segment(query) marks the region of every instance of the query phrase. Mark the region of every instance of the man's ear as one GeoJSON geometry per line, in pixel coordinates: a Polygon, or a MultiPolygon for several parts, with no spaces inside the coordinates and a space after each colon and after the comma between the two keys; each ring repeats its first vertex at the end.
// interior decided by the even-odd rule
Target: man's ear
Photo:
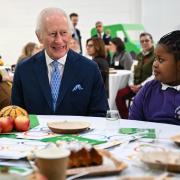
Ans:
{"type": "Polygon", "coordinates": [[[41,33],[40,35],[40,33],[36,31],[37,32],[35,32],[38,39],[41,44],[43,44],[42,35],[41,33]]]}

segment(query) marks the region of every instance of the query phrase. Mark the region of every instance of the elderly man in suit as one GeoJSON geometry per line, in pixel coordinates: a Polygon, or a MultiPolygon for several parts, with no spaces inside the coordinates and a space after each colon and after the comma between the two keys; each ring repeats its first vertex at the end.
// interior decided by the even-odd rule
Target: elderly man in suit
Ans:
{"type": "Polygon", "coordinates": [[[71,32],[70,23],[66,14],[64,11],[58,8],[46,8],[39,14],[36,30],[36,34],[39,40],[44,46],[44,50],[18,64],[15,71],[12,92],[12,104],[20,106],[28,111],[28,113],[34,114],[55,115],[71,115],[94,116],[105,116],[106,112],[109,108],[100,72],[96,63],[69,49],[69,42],[72,35],[71,32]]]}

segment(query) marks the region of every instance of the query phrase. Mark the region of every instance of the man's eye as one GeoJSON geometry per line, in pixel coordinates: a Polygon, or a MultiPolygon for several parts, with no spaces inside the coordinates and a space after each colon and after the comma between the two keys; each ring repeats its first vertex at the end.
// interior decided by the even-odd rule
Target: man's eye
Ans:
{"type": "Polygon", "coordinates": [[[66,31],[62,31],[61,34],[62,36],[66,36],[68,32],[66,31]]]}
{"type": "Polygon", "coordinates": [[[58,33],[57,32],[53,32],[48,34],[52,37],[56,37],[57,35],[64,36],[65,36],[69,33],[67,31],[63,31],[58,33]]]}
{"type": "Polygon", "coordinates": [[[49,34],[51,37],[55,37],[56,35],[56,33],[51,33],[49,34]]]}

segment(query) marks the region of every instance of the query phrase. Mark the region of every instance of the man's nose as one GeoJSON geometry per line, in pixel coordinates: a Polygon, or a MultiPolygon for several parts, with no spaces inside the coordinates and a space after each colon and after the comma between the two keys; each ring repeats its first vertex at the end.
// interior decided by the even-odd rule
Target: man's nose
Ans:
{"type": "Polygon", "coordinates": [[[62,38],[63,38],[61,34],[59,33],[58,32],[55,38],[55,42],[57,43],[62,42],[62,38]]]}

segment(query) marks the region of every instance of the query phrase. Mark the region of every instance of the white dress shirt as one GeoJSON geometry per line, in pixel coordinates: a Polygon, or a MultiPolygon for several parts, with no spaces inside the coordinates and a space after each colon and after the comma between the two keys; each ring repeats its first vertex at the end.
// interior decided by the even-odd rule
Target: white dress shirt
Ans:
{"type": "MultiPolygon", "coordinates": [[[[53,71],[51,64],[54,60],[50,58],[46,51],[45,52],[46,63],[47,65],[48,73],[49,83],[51,79],[52,69],[53,71]]],[[[63,75],[65,63],[66,61],[67,55],[66,53],[63,57],[57,60],[59,63],[59,67],[58,67],[60,71],[60,74],[61,80],[63,75]]]]}

